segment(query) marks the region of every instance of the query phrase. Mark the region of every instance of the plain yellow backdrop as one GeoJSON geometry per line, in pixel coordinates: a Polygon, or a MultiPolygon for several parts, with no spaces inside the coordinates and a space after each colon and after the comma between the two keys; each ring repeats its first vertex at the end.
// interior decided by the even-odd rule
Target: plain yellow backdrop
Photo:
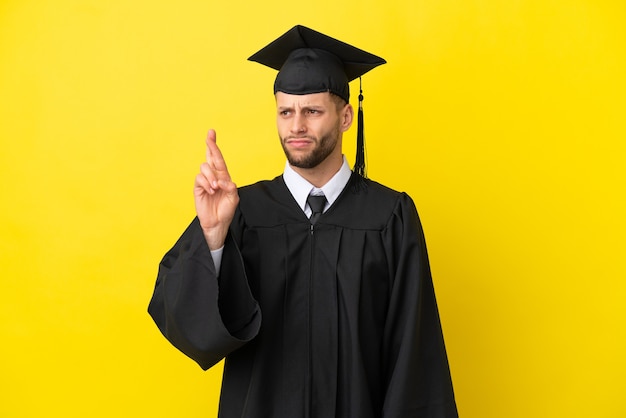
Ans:
{"type": "MultiPolygon", "coordinates": [[[[364,77],[366,133],[370,177],[413,196],[424,224],[460,414],[463,418],[626,417],[626,221],[625,187],[626,173],[626,3],[622,0],[451,0],[308,2],[65,0],[0,0],[0,267],[0,417],[216,417],[221,369],[205,372],[165,342],[146,312],[160,259],[193,217],[192,183],[204,155],[204,133],[214,127],[235,181],[241,185],[280,174],[284,163],[275,132],[272,87],[275,72],[245,59],[295,24],[304,24],[387,58],[388,63],[364,77]]],[[[346,155],[353,162],[352,129],[347,135],[346,155]]]]}

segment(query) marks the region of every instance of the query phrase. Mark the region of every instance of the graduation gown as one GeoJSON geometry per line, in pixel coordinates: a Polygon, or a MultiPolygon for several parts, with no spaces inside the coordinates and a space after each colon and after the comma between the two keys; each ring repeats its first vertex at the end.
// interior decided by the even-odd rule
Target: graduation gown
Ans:
{"type": "Polygon", "coordinates": [[[457,417],[452,386],[423,234],[415,207],[409,196],[353,174],[346,188],[330,208],[312,226],[290,193],[281,176],[239,189],[240,201],[225,244],[219,277],[215,271],[210,253],[196,218],[161,262],[149,312],[161,331],[171,343],[206,370],[225,357],[219,416],[225,418],[316,418],[349,417],[364,418],[457,417]]]}

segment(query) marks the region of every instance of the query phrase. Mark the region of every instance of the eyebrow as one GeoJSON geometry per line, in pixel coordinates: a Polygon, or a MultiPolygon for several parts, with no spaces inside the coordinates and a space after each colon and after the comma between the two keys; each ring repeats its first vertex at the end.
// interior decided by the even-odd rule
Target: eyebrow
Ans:
{"type": "Polygon", "coordinates": [[[284,105],[278,106],[278,110],[291,110],[297,108],[304,110],[312,109],[317,110],[321,110],[325,109],[325,105],[315,104],[308,104],[306,105],[298,106],[288,105],[284,105]]]}

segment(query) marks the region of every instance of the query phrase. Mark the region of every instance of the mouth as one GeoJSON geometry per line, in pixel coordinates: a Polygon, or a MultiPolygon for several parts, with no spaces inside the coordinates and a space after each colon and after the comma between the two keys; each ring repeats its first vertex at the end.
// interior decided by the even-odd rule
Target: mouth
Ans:
{"type": "Polygon", "coordinates": [[[309,138],[304,137],[302,138],[288,138],[285,140],[285,144],[291,147],[298,148],[304,148],[309,146],[315,142],[313,140],[309,138]]]}

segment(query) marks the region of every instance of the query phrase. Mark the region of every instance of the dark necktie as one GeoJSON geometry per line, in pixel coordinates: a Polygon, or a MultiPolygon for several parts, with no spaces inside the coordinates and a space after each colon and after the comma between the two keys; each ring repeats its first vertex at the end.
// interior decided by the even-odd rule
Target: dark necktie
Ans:
{"type": "Polygon", "coordinates": [[[310,218],[311,224],[315,224],[318,219],[321,215],[326,202],[326,197],[323,195],[315,196],[310,194],[307,198],[307,202],[312,211],[310,218]]]}

